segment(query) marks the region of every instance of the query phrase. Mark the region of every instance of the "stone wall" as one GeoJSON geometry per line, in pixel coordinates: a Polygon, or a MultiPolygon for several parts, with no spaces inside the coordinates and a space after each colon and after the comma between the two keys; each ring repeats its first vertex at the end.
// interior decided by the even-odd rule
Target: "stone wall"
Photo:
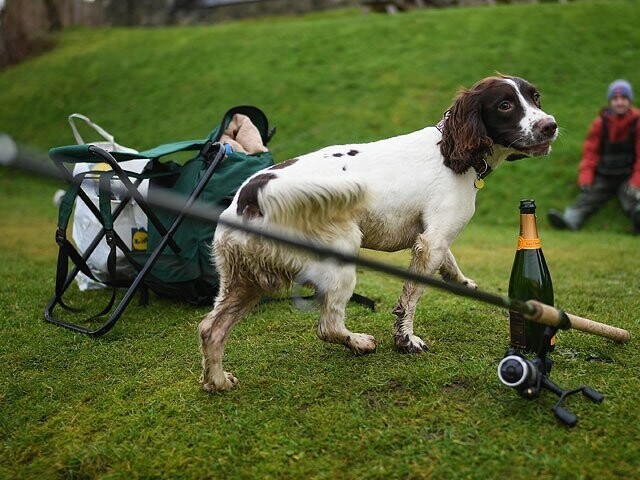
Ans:
{"type": "Polygon", "coordinates": [[[172,17],[172,21],[179,24],[200,23],[208,23],[263,16],[276,15],[301,14],[312,11],[316,11],[348,6],[355,6],[359,5],[359,0],[241,0],[236,2],[231,2],[214,6],[205,6],[207,1],[198,1],[176,2],[172,17]]]}
{"type": "MultiPolygon", "coordinates": [[[[48,33],[73,25],[154,26],[176,24],[213,23],[260,16],[296,14],[349,6],[360,6],[370,9],[375,2],[383,7],[375,10],[394,12],[412,7],[439,7],[505,3],[535,2],[540,0],[343,0],[5,0],[4,8],[0,12],[0,69],[18,62],[27,56],[51,47],[48,33]]],[[[562,2],[568,0],[554,0],[562,2]]]]}
{"type": "Polygon", "coordinates": [[[73,25],[152,26],[179,24],[208,23],[268,15],[299,14],[310,11],[357,5],[360,0],[238,0],[213,6],[214,1],[202,0],[5,0],[4,8],[0,12],[0,69],[18,62],[27,56],[50,47],[52,42],[48,39],[48,33],[73,25]]]}

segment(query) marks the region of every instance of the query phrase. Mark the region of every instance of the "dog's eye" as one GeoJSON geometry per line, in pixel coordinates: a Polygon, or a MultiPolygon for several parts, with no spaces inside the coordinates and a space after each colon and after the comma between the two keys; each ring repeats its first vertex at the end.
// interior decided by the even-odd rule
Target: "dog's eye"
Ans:
{"type": "Polygon", "coordinates": [[[502,101],[498,106],[499,110],[503,111],[507,111],[511,110],[512,106],[511,102],[506,101],[502,101]]]}
{"type": "Polygon", "coordinates": [[[540,99],[541,97],[539,93],[538,92],[534,92],[532,96],[534,101],[537,106],[540,106],[540,99]]]}

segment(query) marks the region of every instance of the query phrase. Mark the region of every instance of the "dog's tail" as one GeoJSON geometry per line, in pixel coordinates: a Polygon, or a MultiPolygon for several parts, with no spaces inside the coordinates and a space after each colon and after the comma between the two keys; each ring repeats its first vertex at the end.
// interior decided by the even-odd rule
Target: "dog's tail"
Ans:
{"type": "Polygon", "coordinates": [[[266,222],[311,232],[322,226],[331,223],[338,223],[352,219],[355,211],[364,203],[367,193],[363,183],[352,177],[346,176],[338,177],[334,176],[306,178],[279,178],[274,174],[262,174],[252,178],[239,192],[237,214],[247,217],[263,217],[266,222]]]}

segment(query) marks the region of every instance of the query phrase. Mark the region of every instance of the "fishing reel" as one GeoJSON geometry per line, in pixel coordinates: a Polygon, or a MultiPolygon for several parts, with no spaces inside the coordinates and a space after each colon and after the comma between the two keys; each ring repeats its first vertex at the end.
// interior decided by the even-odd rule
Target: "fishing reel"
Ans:
{"type": "Polygon", "coordinates": [[[558,327],[546,327],[540,349],[535,359],[529,359],[516,349],[512,348],[508,349],[504,357],[499,363],[497,371],[500,381],[505,385],[514,389],[523,398],[532,400],[538,397],[543,389],[549,390],[560,397],[552,409],[556,418],[571,428],[577,424],[577,417],[562,406],[564,400],[571,395],[582,392],[585,397],[594,403],[600,404],[604,399],[604,395],[585,385],[569,390],[565,390],[550,380],[549,375],[554,362],[547,357],[550,340],[557,332],[558,327]]]}

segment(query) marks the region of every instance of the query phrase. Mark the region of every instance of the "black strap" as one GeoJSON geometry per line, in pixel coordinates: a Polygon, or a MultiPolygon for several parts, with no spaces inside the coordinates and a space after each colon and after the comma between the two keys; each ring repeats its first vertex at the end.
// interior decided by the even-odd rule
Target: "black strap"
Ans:
{"type": "Polygon", "coordinates": [[[145,307],[149,305],[150,301],[149,289],[148,286],[144,283],[142,283],[139,290],[139,298],[138,305],[141,306],[145,307]]]}
{"type": "Polygon", "coordinates": [[[65,303],[62,298],[64,291],[64,287],[68,273],[69,259],[86,275],[95,279],[85,261],[72,244],[66,239],[66,231],[76,197],[83,181],[88,172],[84,172],[75,176],[72,181],[69,188],[63,197],[59,209],[58,226],[55,237],[56,242],[59,246],[56,275],[55,292],[58,303],[64,308],[70,311],[77,312],[82,310],[70,306],[65,303]]]}
{"type": "MultiPolygon", "coordinates": [[[[375,301],[365,296],[358,294],[354,292],[351,297],[349,301],[363,306],[375,312],[375,301]]],[[[267,297],[262,301],[267,302],[290,300],[295,297],[267,297]]],[[[308,300],[312,300],[316,299],[316,295],[306,295],[308,296],[296,297],[297,299],[308,300]]]]}
{"type": "Polygon", "coordinates": [[[630,127],[630,136],[632,143],[634,147],[634,151],[635,151],[636,139],[637,126],[639,121],[640,121],[640,117],[639,119],[633,122],[630,127]]]}
{"type": "Polygon", "coordinates": [[[350,301],[360,305],[364,306],[374,312],[375,312],[375,301],[367,297],[354,292],[351,297],[350,301]]]}
{"type": "MultiPolygon", "coordinates": [[[[56,298],[61,307],[67,310],[75,312],[81,311],[80,309],[74,308],[68,305],[63,301],[62,296],[64,292],[64,286],[67,278],[70,252],[74,252],[77,253],[71,244],[64,238],[60,241],[58,241],[59,236],[56,233],[56,239],[59,245],[59,250],[56,270],[55,293],[56,298]]],[[[82,263],[86,268],[86,263],[82,262],[82,263]]],[[[82,269],[79,264],[79,268],[82,269]]]]}
{"type": "Polygon", "coordinates": [[[601,116],[602,122],[601,135],[601,139],[600,152],[602,153],[604,150],[606,142],[608,142],[608,122],[604,113],[602,113],[601,116]]]}
{"type": "Polygon", "coordinates": [[[110,249],[107,259],[107,269],[111,282],[104,282],[95,277],[82,255],[77,250],[66,237],[66,231],[71,214],[72,206],[76,199],[82,183],[88,173],[98,173],[96,172],[83,172],[75,176],[70,187],[63,198],[60,208],[58,227],[56,234],[56,242],[59,246],[56,275],[55,292],[57,301],[62,308],[74,312],[79,312],[83,309],[74,308],[65,303],[62,297],[64,293],[66,280],[68,275],[69,259],[74,263],[81,272],[94,281],[112,286],[112,294],[107,306],[97,313],[86,320],[91,320],[99,317],[110,311],[115,302],[116,294],[116,245],[113,228],[113,218],[111,213],[110,184],[113,175],[112,171],[99,172],[99,198],[101,221],[104,227],[106,241],[110,249]]]}

